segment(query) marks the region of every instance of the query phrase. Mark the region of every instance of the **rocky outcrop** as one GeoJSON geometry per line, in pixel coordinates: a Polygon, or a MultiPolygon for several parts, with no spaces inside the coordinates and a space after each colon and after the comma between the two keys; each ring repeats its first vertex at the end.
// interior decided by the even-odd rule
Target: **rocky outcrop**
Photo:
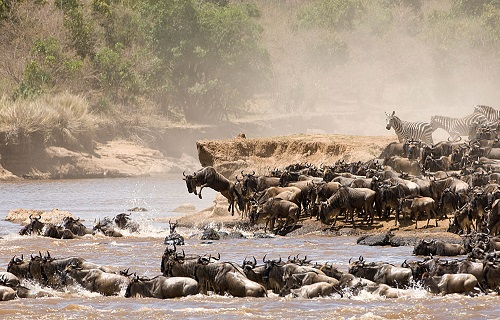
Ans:
{"type": "Polygon", "coordinates": [[[77,219],[71,213],[67,211],[59,210],[56,208],[50,211],[37,210],[33,209],[26,209],[20,208],[18,209],[10,210],[5,219],[7,221],[18,223],[25,225],[30,224],[30,216],[38,217],[38,216],[42,217],[39,220],[44,223],[48,223],[57,224],[63,221],[64,217],[71,217],[77,219]]]}

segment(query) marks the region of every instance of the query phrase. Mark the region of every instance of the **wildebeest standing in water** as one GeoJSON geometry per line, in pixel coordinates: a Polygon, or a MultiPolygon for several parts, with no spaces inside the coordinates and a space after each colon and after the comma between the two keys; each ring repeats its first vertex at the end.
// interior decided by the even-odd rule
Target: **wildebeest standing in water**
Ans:
{"type": "Polygon", "coordinates": [[[243,199],[240,193],[235,189],[235,184],[216,171],[213,167],[209,166],[199,170],[192,175],[187,175],[183,171],[184,178],[182,179],[186,181],[188,192],[199,196],[200,200],[202,197],[201,192],[204,187],[209,187],[219,192],[228,200],[229,204],[228,210],[234,216],[234,203],[236,200],[240,211],[243,211],[244,207],[243,199]],[[199,191],[196,190],[196,187],[200,187],[199,191]]]}

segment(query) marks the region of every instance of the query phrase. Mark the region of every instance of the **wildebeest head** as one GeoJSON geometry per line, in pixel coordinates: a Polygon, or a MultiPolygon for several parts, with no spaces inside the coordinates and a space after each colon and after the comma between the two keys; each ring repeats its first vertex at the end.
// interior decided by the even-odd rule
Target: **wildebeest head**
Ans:
{"type": "Polygon", "coordinates": [[[182,179],[186,181],[186,185],[189,193],[193,193],[196,195],[197,195],[196,186],[196,173],[195,173],[192,175],[186,175],[184,171],[183,174],[184,178],[182,179]]]}
{"type": "Polygon", "coordinates": [[[30,220],[30,223],[21,229],[19,233],[21,235],[28,235],[35,234],[39,235],[42,231],[45,225],[43,222],[39,221],[41,219],[41,215],[35,216],[31,215],[29,216],[30,220]]]}
{"type": "Polygon", "coordinates": [[[357,261],[352,261],[351,263],[352,257],[350,260],[349,258],[349,263],[348,272],[351,274],[355,275],[357,274],[359,269],[363,267],[364,267],[365,263],[364,258],[363,256],[360,256],[357,261]]]}
{"type": "Polygon", "coordinates": [[[339,270],[337,270],[339,269],[332,264],[334,263],[328,264],[330,263],[326,262],[318,269],[327,275],[336,279],[339,280],[343,274],[343,272],[339,270]]]}
{"type": "Polygon", "coordinates": [[[424,255],[422,256],[428,255],[428,254],[430,251],[435,245],[435,241],[433,240],[429,240],[421,239],[415,246],[413,252],[414,255],[424,255]]]}
{"type": "Polygon", "coordinates": [[[171,222],[169,219],[169,230],[170,234],[172,234],[176,233],[175,227],[176,228],[178,224],[177,222],[171,222]]]}
{"type": "Polygon", "coordinates": [[[241,173],[243,177],[242,181],[241,182],[242,191],[242,195],[246,195],[250,192],[255,192],[257,189],[257,177],[255,177],[255,170],[251,173],[246,173],[246,175],[242,169],[241,173]]]}
{"type": "Polygon", "coordinates": [[[68,216],[63,218],[63,220],[61,224],[62,227],[69,230],[73,233],[80,236],[85,235],[86,231],[86,228],[80,220],[78,217],[78,219],[74,219],[73,217],[68,216]]]}
{"type": "Polygon", "coordinates": [[[253,225],[258,221],[259,215],[259,206],[257,202],[253,200],[251,200],[250,203],[250,210],[249,214],[250,224],[253,225]]]}
{"type": "Polygon", "coordinates": [[[255,268],[257,264],[255,256],[253,256],[253,262],[245,258],[242,264],[242,269],[245,270],[249,270],[255,268]]]}
{"type": "Polygon", "coordinates": [[[269,277],[270,273],[273,268],[282,266],[284,265],[282,262],[281,257],[277,260],[266,259],[267,253],[263,258],[264,265],[265,269],[264,270],[263,277],[262,277],[264,281],[269,281],[269,277]]]}
{"type": "Polygon", "coordinates": [[[116,215],[114,219],[115,224],[121,229],[125,229],[128,222],[129,222],[130,218],[130,212],[129,214],[125,213],[121,213],[117,215],[116,215]]]}
{"type": "Polygon", "coordinates": [[[16,256],[13,257],[10,261],[7,267],[7,272],[9,272],[15,275],[20,278],[28,278],[30,277],[29,266],[29,261],[24,261],[23,255],[22,254],[21,258],[16,258],[16,256]]]}

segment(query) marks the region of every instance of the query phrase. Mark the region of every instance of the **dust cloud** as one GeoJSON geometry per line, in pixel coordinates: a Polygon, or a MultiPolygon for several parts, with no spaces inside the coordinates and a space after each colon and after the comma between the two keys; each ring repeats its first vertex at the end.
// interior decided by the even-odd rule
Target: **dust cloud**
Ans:
{"type": "MultiPolygon", "coordinates": [[[[310,115],[323,115],[329,122],[308,129],[317,132],[359,135],[394,135],[394,131],[385,129],[385,112],[395,112],[401,119],[409,121],[429,121],[432,115],[463,117],[473,112],[473,104],[483,104],[500,108],[500,75],[499,71],[500,61],[495,49],[497,44],[483,43],[484,33],[474,24],[462,34],[448,34],[454,29],[447,26],[431,25],[430,18],[434,11],[448,12],[452,1],[422,1],[422,6],[418,9],[402,4],[391,7],[391,21],[377,30],[377,23],[382,23],[376,13],[367,14],[367,21],[362,21],[357,28],[334,33],[323,30],[297,30],[295,14],[307,2],[297,1],[281,1],[269,3],[263,0],[257,2],[262,11],[261,23],[264,27],[265,44],[270,53],[273,65],[273,96],[265,96],[260,100],[268,100],[269,108],[280,114],[303,114],[306,122],[310,115]]],[[[434,136],[437,140],[447,139],[447,133],[439,129],[434,136]]],[[[256,99],[254,108],[258,108],[260,99],[256,99]]]]}

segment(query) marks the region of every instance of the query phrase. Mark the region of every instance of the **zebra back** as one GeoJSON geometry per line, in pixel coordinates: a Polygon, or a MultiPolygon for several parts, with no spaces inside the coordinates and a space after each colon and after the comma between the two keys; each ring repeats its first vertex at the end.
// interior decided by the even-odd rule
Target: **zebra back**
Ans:
{"type": "Polygon", "coordinates": [[[491,122],[496,122],[500,120],[500,110],[497,110],[492,107],[484,105],[474,105],[474,112],[480,113],[484,115],[490,123],[491,122]]]}
{"type": "Polygon", "coordinates": [[[487,118],[482,114],[478,112],[473,112],[473,113],[464,117],[460,118],[456,118],[441,116],[436,115],[431,117],[431,125],[434,130],[441,128],[448,132],[453,139],[457,138],[461,136],[470,136],[475,134],[475,130],[479,124],[483,124],[488,122],[487,118]]]}

